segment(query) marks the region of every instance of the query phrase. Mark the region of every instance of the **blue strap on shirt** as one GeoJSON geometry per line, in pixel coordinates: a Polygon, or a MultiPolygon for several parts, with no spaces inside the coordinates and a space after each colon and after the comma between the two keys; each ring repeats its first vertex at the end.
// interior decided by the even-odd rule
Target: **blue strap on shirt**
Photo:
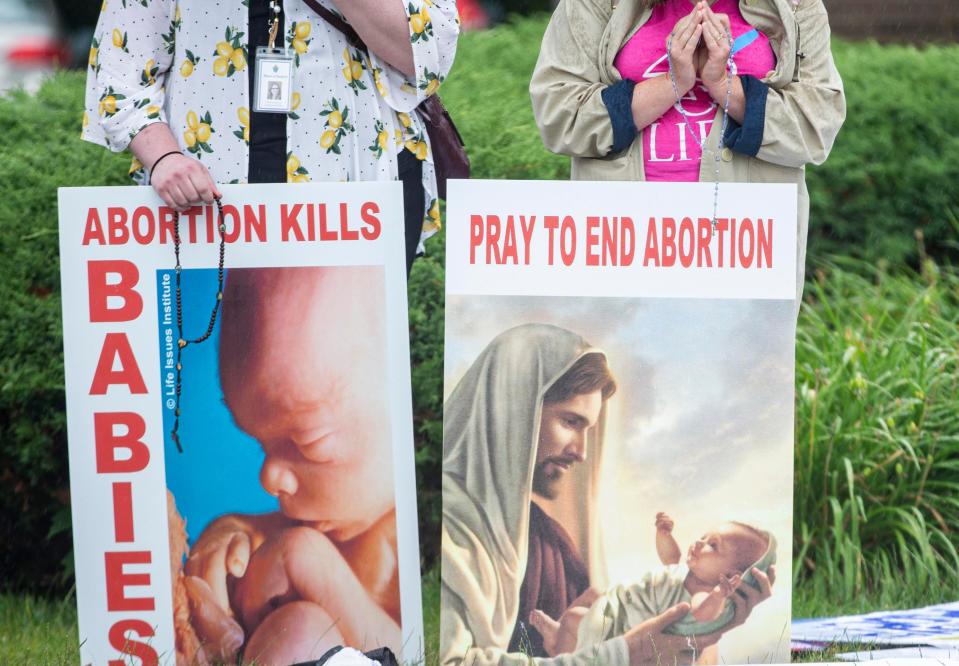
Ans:
{"type": "Polygon", "coordinates": [[[731,51],[731,55],[735,56],[735,54],[748,46],[759,37],[759,30],[754,29],[741,35],[734,40],[731,51]]]}

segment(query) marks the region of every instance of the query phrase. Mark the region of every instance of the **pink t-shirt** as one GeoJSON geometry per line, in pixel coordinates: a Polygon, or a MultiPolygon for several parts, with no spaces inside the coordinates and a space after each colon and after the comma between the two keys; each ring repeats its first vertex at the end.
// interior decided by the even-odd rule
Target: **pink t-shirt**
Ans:
{"type": "MultiPolygon", "coordinates": [[[[661,117],[642,131],[646,180],[693,182],[698,181],[702,154],[700,146],[690,133],[678,108],[675,104],[661,117]]],[[[692,10],[693,4],[688,0],[668,0],[654,8],[649,19],[618,53],[614,63],[623,78],[638,82],[667,73],[666,40],[676,23],[692,10]]],[[[717,0],[711,7],[714,12],[728,14],[733,42],[732,74],[747,74],[762,78],[775,67],[775,58],[766,36],[752,27],[741,15],[737,0],[717,0]]],[[[698,78],[697,83],[681,101],[699,140],[708,135],[716,114],[716,105],[698,78]]]]}

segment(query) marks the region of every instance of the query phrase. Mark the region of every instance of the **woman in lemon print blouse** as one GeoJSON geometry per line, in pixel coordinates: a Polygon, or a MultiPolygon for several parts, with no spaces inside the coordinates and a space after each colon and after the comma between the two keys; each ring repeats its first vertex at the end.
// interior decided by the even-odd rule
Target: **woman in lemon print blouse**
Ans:
{"type": "MultiPolygon", "coordinates": [[[[455,0],[319,0],[323,6],[344,16],[369,47],[369,54],[356,49],[303,0],[281,0],[276,43],[293,51],[296,67],[288,114],[257,113],[251,104],[257,47],[267,45],[268,23],[274,16],[269,0],[105,0],[90,56],[83,137],[118,152],[129,148],[136,158],[132,172],[138,183],[150,183],[168,204],[180,210],[218,195],[218,183],[248,183],[403,179],[406,210],[407,257],[410,262],[422,237],[434,230],[438,216],[432,154],[416,106],[437,89],[452,65],[458,30],[455,0]]],[[[183,663],[235,662],[239,650],[260,656],[260,663],[291,663],[292,659],[269,661],[253,640],[260,635],[269,643],[270,633],[257,618],[238,619],[238,603],[251,596],[235,590],[240,580],[255,589],[246,565],[264,561],[259,548],[290,545],[277,539],[260,543],[241,539],[253,517],[230,513],[205,527],[194,524],[184,586],[175,588],[177,651],[183,663]]],[[[366,648],[383,644],[400,649],[395,549],[377,547],[395,537],[395,521],[358,509],[357,522],[369,526],[344,543],[329,535],[339,554],[328,554],[330,566],[315,571],[318,579],[344,561],[356,580],[343,573],[338,583],[359,582],[375,602],[363,617],[363,628],[347,622],[300,640],[280,640],[274,648],[313,647],[318,639],[369,633],[366,648]]],[[[301,629],[309,625],[302,618],[279,618],[301,629]]],[[[332,521],[341,517],[341,509],[326,507],[332,521]]],[[[381,465],[383,460],[370,456],[362,465],[381,465]]],[[[292,614],[299,606],[288,602],[282,607],[292,614]]]]}
{"type": "Polygon", "coordinates": [[[404,183],[408,264],[425,238],[437,230],[439,219],[432,155],[423,123],[414,109],[424,99],[437,91],[452,65],[459,29],[455,0],[319,0],[320,4],[345,18],[369,46],[370,53],[359,51],[302,0],[282,0],[277,44],[290,48],[296,65],[291,112],[285,115],[253,112],[251,100],[256,48],[267,44],[268,22],[273,16],[269,0],[105,0],[90,53],[83,138],[119,152],[129,148],[135,158],[131,172],[138,183],[152,185],[167,204],[182,210],[193,204],[211,201],[219,183],[291,182],[401,179],[404,183]],[[152,169],[157,160],[173,150],[183,154],[167,156],[152,169]]]}

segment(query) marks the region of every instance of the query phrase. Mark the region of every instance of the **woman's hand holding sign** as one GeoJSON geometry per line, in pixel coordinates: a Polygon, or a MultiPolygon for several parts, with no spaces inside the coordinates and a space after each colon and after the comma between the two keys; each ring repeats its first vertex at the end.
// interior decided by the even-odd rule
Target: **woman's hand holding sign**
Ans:
{"type": "Polygon", "coordinates": [[[183,155],[169,126],[164,123],[154,123],[141,130],[130,143],[130,149],[141,163],[150,169],[150,183],[165,204],[182,213],[193,205],[212,204],[215,196],[220,198],[221,194],[207,168],[199,160],[183,155]]]}

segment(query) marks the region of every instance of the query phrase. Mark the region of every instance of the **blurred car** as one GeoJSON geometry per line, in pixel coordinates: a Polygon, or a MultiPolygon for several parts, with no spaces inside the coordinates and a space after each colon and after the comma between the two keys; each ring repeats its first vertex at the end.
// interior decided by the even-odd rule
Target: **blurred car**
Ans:
{"type": "Polygon", "coordinates": [[[462,28],[468,30],[483,29],[489,27],[489,17],[485,9],[479,0],[457,0],[457,9],[460,19],[462,28]]]}
{"type": "Polygon", "coordinates": [[[68,66],[72,59],[68,42],[64,39],[52,4],[46,0],[0,0],[0,93],[18,86],[32,92],[38,88],[44,77],[57,68],[68,66]]]}

